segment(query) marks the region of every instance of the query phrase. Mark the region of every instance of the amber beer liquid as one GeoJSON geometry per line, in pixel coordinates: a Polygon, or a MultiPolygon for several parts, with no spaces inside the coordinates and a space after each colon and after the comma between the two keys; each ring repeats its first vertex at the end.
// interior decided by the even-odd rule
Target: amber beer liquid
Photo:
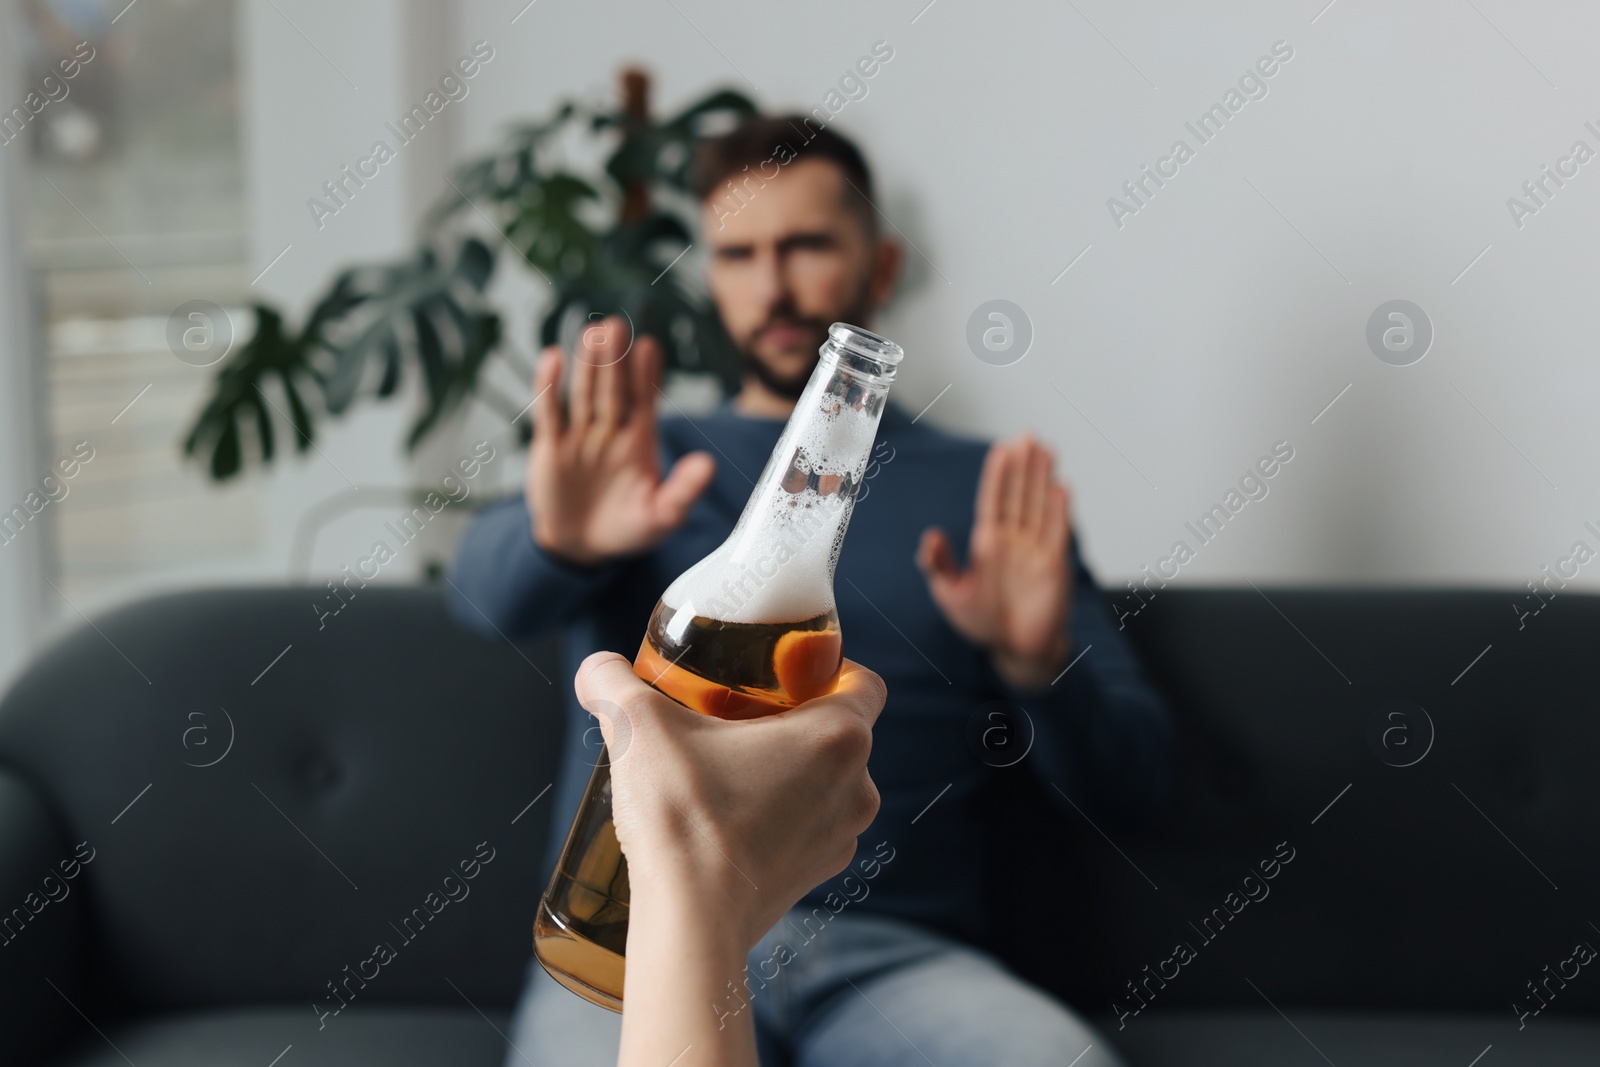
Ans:
{"type": "MultiPolygon", "coordinates": [[[[724,543],[673,581],[654,609],[634,665],[635,672],[655,688],[699,713],[736,720],[774,713],[834,690],[842,662],[842,640],[833,595],[834,570],[891,382],[904,353],[897,344],[857,327],[835,322],[815,368],[735,528],[724,543]]],[[[622,1007],[629,900],[628,870],[613,828],[609,757],[602,751],[535,919],[533,948],[542,965],[557,981],[591,1002],[620,1012],[622,1007]]]]}

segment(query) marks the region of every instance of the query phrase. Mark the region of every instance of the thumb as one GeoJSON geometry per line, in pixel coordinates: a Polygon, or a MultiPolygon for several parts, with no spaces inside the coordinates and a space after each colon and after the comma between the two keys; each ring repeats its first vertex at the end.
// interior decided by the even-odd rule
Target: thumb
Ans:
{"type": "Polygon", "coordinates": [[[959,573],[951,543],[947,534],[940,527],[929,527],[923,531],[916,554],[916,563],[932,586],[955,579],[959,573]]]}
{"type": "Polygon", "coordinates": [[[939,527],[931,527],[924,530],[917,550],[916,561],[924,576],[931,596],[940,609],[948,613],[955,601],[957,586],[962,574],[957,565],[948,535],[939,527]]]}
{"type": "Polygon", "coordinates": [[[627,659],[614,652],[596,652],[587,657],[580,666],[575,677],[574,686],[580,705],[595,718],[605,743],[610,762],[614,763],[626,754],[634,735],[636,726],[635,713],[651,703],[650,697],[660,696],[638,677],[627,659]]]}
{"type": "Polygon", "coordinates": [[[706,452],[692,452],[681,457],[674,465],[657,489],[653,503],[654,512],[653,519],[658,529],[670,530],[682,523],[690,507],[708,486],[715,470],[715,460],[706,452]]]}

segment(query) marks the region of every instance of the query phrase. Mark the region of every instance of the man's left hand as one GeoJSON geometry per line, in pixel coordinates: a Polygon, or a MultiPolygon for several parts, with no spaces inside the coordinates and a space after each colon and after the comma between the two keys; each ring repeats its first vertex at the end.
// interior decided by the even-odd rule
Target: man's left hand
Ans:
{"type": "Polygon", "coordinates": [[[1073,577],[1068,552],[1070,529],[1067,489],[1054,478],[1052,454],[1028,434],[1013,441],[996,442],[988,451],[980,479],[967,569],[958,569],[948,534],[936,527],[925,529],[915,557],[927,580],[932,597],[952,627],[988,653],[1000,677],[1017,688],[1040,688],[1050,683],[1065,664],[1070,647],[1068,631],[1073,577]]]}

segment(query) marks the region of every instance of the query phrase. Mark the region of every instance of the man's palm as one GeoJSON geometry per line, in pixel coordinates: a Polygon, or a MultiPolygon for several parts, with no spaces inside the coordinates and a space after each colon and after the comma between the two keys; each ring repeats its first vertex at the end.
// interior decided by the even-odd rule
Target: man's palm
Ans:
{"type": "Polygon", "coordinates": [[[931,595],[953,629],[989,652],[1003,675],[1016,682],[1036,683],[1065,657],[1071,597],[1071,571],[1067,552],[1070,534],[1066,489],[1052,478],[1049,453],[1029,438],[1013,443],[997,443],[989,451],[980,480],[975,520],[969,543],[968,567],[958,569],[948,535],[934,527],[924,532],[917,559],[926,576],[931,595]]]}
{"type": "Polygon", "coordinates": [[[658,458],[654,401],[660,356],[653,338],[640,338],[630,349],[620,324],[610,320],[586,331],[574,361],[567,410],[564,414],[558,397],[563,358],[558,348],[544,352],[535,378],[535,433],[530,455],[526,493],[535,539],[542,548],[567,561],[586,565],[648,549],[683,521],[691,504],[709,482],[714,466],[709,456],[698,452],[682,457],[663,481],[658,458]]]}

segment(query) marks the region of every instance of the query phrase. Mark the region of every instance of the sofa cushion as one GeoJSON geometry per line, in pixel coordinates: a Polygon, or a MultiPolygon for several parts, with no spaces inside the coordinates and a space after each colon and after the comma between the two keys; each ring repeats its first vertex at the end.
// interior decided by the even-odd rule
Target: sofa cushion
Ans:
{"type": "MultiPolygon", "coordinates": [[[[458,999],[439,976],[448,975],[481,1006],[513,1004],[527,963],[562,725],[555,651],[550,641],[520,647],[468,633],[448,619],[437,588],[373,586],[357,590],[338,615],[321,618],[312,605],[330,603],[326,588],[213,589],[144,600],[113,611],[55,644],[36,660],[0,703],[0,762],[34,785],[59,821],[65,843],[87,842],[97,853],[73,887],[87,909],[96,987],[85,990],[84,1009],[93,1017],[269,1002],[310,1004],[345,982],[356,1003],[450,1003],[458,999]]],[[[76,961],[52,958],[44,974],[65,989],[76,961]]]]}
{"type": "MultiPolygon", "coordinates": [[[[1028,781],[1025,765],[997,772],[1011,785],[1037,787],[995,824],[992,903],[1003,956],[1021,971],[1089,1012],[1122,1011],[1135,1003],[1128,989],[1164,972],[1151,1010],[1263,1007],[1247,976],[1277,1003],[1359,1011],[1480,1011],[1505,1015],[1551,972],[1576,973],[1578,945],[1600,947],[1592,904],[1600,890],[1600,780],[1593,763],[1600,746],[1600,694],[1594,650],[1600,639],[1600,597],[1563,591],[1535,618],[1517,619],[1520,591],[1255,590],[1162,590],[1125,626],[1171,703],[1179,736],[1177,774],[1167,808],[1145,828],[1119,825],[1088,807],[1056,817],[1061,797],[1028,781]]],[[[1600,1013],[1600,978],[1585,971],[1560,989],[1552,1010],[1600,1013]]]]}
{"type": "Polygon", "coordinates": [[[1117,1032],[1115,1021],[1100,1020],[1103,1029],[1131,1067],[1240,1067],[1245,1064],[1284,1067],[1448,1067],[1589,1067],[1600,1062],[1600,1023],[1551,1018],[1530,1019],[1520,1032],[1513,1014],[1395,1014],[1342,1012],[1288,1008],[1284,1017],[1265,1005],[1259,1011],[1171,1012],[1129,1019],[1125,1029],[1117,1032]]]}
{"type": "Polygon", "coordinates": [[[381,1064],[385,1067],[499,1067],[506,1059],[507,1014],[493,1010],[481,1014],[463,1002],[459,1008],[348,1007],[318,1030],[316,1018],[307,1007],[270,1007],[165,1014],[119,1025],[103,1026],[104,1036],[90,1034],[58,1058],[47,1062],[52,1067],[126,1067],[127,1063],[175,1067],[347,1067],[351,1064],[381,1064]]]}

